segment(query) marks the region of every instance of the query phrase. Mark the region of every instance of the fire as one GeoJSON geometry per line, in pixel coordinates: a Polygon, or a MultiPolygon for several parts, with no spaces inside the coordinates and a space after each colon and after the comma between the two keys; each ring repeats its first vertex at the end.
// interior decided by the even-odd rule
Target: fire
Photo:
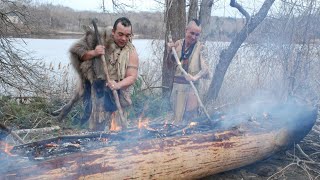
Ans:
{"type": "Polygon", "coordinates": [[[189,127],[193,127],[197,125],[199,123],[195,122],[190,122],[189,127]]]}
{"type": "Polygon", "coordinates": [[[121,131],[122,127],[118,124],[117,125],[116,117],[117,119],[116,114],[114,111],[111,116],[112,116],[111,121],[110,131],[121,131]]]}
{"type": "Polygon", "coordinates": [[[0,141],[0,150],[10,156],[15,156],[10,152],[13,148],[13,146],[9,145],[9,144],[2,141],[0,141]]]}
{"type": "Polygon", "coordinates": [[[139,129],[148,127],[149,123],[149,119],[147,118],[143,120],[142,118],[139,118],[138,127],[139,129]]]}

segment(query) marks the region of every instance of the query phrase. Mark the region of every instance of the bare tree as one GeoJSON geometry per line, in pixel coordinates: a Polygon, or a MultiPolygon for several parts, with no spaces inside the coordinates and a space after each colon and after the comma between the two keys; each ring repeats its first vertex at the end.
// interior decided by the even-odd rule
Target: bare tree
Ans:
{"type": "Polygon", "coordinates": [[[315,0],[306,2],[302,1],[296,1],[293,3],[290,1],[282,1],[280,5],[282,11],[277,13],[277,20],[271,21],[266,25],[272,29],[269,36],[276,42],[278,50],[273,50],[278,56],[277,61],[281,63],[282,73],[282,78],[281,98],[287,99],[291,97],[299,97],[304,100],[316,103],[317,99],[319,99],[319,92],[316,90],[319,88],[319,84],[315,78],[318,77],[319,62],[318,57],[319,46],[317,41],[319,32],[319,7],[315,0]]]}
{"type": "Polygon", "coordinates": [[[188,18],[188,22],[189,22],[193,19],[198,19],[198,8],[199,10],[198,5],[198,0],[189,0],[189,7],[188,18]]]}
{"type": "MultiPolygon", "coordinates": [[[[123,11],[127,8],[132,8],[134,7],[128,4],[129,3],[124,3],[119,0],[112,0],[113,8],[113,9],[115,12],[119,12],[123,11]]],[[[101,9],[102,9],[104,13],[107,12],[105,4],[105,1],[103,0],[102,1],[101,9]]]]}
{"type": "Polygon", "coordinates": [[[27,52],[20,49],[16,48],[16,44],[23,42],[21,39],[19,42],[13,39],[7,38],[9,34],[19,36],[21,33],[21,29],[25,28],[24,23],[28,16],[28,12],[25,6],[27,2],[21,1],[17,2],[15,1],[7,1],[1,0],[0,3],[0,57],[0,81],[1,91],[5,91],[5,92],[10,94],[11,90],[14,89],[21,93],[24,92],[35,92],[41,89],[39,83],[42,79],[41,67],[39,63],[33,63],[31,58],[27,52]]]}
{"type": "Polygon", "coordinates": [[[230,0],[230,6],[237,8],[239,12],[243,14],[246,18],[246,24],[236,36],[232,40],[230,44],[227,49],[225,49],[221,52],[219,61],[215,69],[215,72],[207,94],[206,102],[213,101],[217,98],[224,79],[224,77],[233,58],[241,45],[247,38],[255,29],[266,17],[268,12],[275,0],[265,0],[263,4],[258,13],[251,17],[248,12],[239,4],[234,0],[230,0]]]}
{"type": "Polygon", "coordinates": [[[211,12],[213,4],[213,0],[202,0],[200,9],[199,18],[201,22],[202,30],[201,41],[205,42],[207,38],[209,35],[210,28],[208,28],[212,25],[210,24],[211,20],[211,12]]]}
{"type": "Polygon", "coordinates": [[[167,38],[169,33],[171,32],[173,40],[174,41],[178,40],[179,38],[184,37],[185,28],[186,24],[186,4],[185,0],[178,1],[172,0],[166,0],[166,10],[165,15],[166,29],[165,38],[166,36],[165,42],[164,57],[162,67],[162,86],[167,87],[169,88],[163,90],[163,95],[166,96],[171,92],[173,79],[174,71],[174,66],[169,57],[168,58],[169,54],[167,52],[167,45],[168,40],[167,38]]]}

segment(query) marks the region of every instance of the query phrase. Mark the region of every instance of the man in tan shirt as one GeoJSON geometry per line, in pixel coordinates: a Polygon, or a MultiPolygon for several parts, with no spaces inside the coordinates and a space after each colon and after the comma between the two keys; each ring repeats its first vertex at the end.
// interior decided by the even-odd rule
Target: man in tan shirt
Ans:
{"type": "Polygon", "coordinates": [[[187,122],[191,120],[198,115],[198,111],[199,105],[195,94],[189,82],[192,81],[197,88],[199,83],[199,79],[202,78],[208,74],[208,66],[202,54],[203,45],[198,40],[201,32],[201,28],[200,24],[198,20],[194,19],[188,23],[185,32],[185,38],[179,40],[174,43],[168,43],[169,49],[175,47],[178,56],[180,61],[183,68],[188,74],[185,76],[177,66],[176,69],[173,84],[173,88],[171,94],[171,102],[174,112],[174,121],[180,124],[184,118],[187,122]]]}

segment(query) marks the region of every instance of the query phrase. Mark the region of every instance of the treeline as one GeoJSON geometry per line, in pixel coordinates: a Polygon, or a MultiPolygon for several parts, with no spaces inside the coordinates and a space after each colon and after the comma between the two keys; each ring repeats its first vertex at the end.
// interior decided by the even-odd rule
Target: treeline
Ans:
{"type": "MultiPolygon", "coordinates": [[[[12,20],[16,19],[14,22],[20,27],[21,31],[20,35],[27,36],[38,36],[61,35],[66,34],[73,35],[82,34],[82,25],[91,25],[91,20],[97,17],[99,26],[104,27],[113,26],[113,22],[119,17],[124,16],[128,17],[132,21],[134,34],[136,38],[164,38],[165,31],[164,12],[124,12],[120,14],[114,13],[103,13],[88,11],[76,11],[68,7],[58,5],[46,4],[40,4],[38,5],[27,5],[25,10],[28,12],[27,15],[22,17],[18,14],[11,13],[9,16],[12,20]]],[[[244,20],[240,19],[220,17],[211,17],[211,23],[212,25],[210,29],[208,38],[212,40],[230,40],[243,25],[244,20]]],[[[15,35],[17,32],[7,31],[8,35],[15,35]]]]}
{"type": "MultiPolygon", "coordinates": [[[[24,5],[25,8],[19,10],[20,12],[24,10],[24,13],[12,13],[6,14],[20,31],[17,33],[17,29],[1,31],[3,36],[15,36],[19,35],[25,37],[33,37],[56,38],[63,37],[63,35],[74,36],[79,36],[83,34],[82,25],[91,25],[91,21],[94,17],[98,19],[98,25],[101,27],[111,27],[116,19],[122,16],[126,16],[132,21],[135,38],[164,39],[165,31],[164,12],[124,12],[120,14],[114,13],[103,13],[88,11],[76,11],[68,7],[58,5],[46,4],[40,4],[36,5],[24,5]]],[[[309,28],[307,39],[319,39],[320,37],[319,17],[314,15],[302,17],[302,16],[297,17],[293,20],[285,16],[281,17],[281,15],[273,18],[266,18],[264,22],[258,28],[248,40],[255,41],[257,40],[262,41],[279,40],[279,38],[288,37],[285,35],[279,37],[278,32],[283,30],[283,28],[292,29],[296,29],[295,27],[299,26],[300,31],[293,32],[293,37],[296,42],[301,41],[302,37],[306,38],[304,24],[310,24],[311,32],[309,28]]],[[[224,41],[230,41],[236,34],[244,26],[245,20],[240,18],[220,17],[211,17],[211,20],[207,36],[207,40],[224,41]]],[[[3,26],[2,28],[6,27],[5,23],[3,26]]]]}
{"type": "MultiPolygon", "coordinates": [[[[27,6],[28,11],[27,16],[22,17],[18,14],[11,13],[8,16],[11,20],[18,19],[14,21],[16,25],[20,27],[22,35],[44,35],[60,33],[77,32],[82,33],[82,25],[91,25],[91,21],[94,17],[98,19],[98,26],[103,27],[113,26],[114,21],[119,17],[124,16],[128,17],[131,21],[133,25],[133,30],[134,34],[140,38],[154,38],[159,37],[163,31],[164,23],[163,17],[163,13],[159,12],[127,12],[119,14],[113,13],[102,13],[87,11],[75,11],[70,8],[58,5],[47,4],[43,4],[39,5],[27,6]]],[[[17,32],[11,32],[7,33],[12,35],[17,32]]]]}

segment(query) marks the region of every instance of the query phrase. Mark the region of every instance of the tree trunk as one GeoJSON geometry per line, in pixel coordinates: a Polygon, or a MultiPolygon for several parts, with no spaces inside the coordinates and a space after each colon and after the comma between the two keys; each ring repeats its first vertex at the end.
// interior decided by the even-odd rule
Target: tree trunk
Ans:
{"type": "Polygon", "coordinates": [[[109,123],[110,117],[110,113],[105,111],[104,104],[104,96],[100,97],[97,96],[96,90],[93,86],[92,88],[91,98],[92,102],[92,109],[91,114],[89,120],[89,128],[90,130],[99,131],[109,130],[109,127],[110,121],[109,123]],[[106,127],[107,125],[108,127],[106,127]]]}
{"type": "Polygon", "coordinates": [[[211,20],[211,12],[213,4],[213,0],[202,0],[201,5],[199,16],[199,19],[201,23],[202,30],[201,37],[201,41],[204,43],[209,35],[210,35],[209,29],[211,20]]]}
{"type": "Polygon", "coordinates": [[[165,20],[166,24],[165,43],[164,56],[162,68],[162,86],[166,87],[170,87],[168,89],[164,89],[163,91],[163,95],[164,97],[168,97],[171,91],[172,87],[174,71],[175,67],[173,62],[169,56],[167,52],[167,45],[168,39],[167,39],[169,32],[171,32],[173,40],[174,41],[184,37],[186,24],[186,1],[184,0],[177,1],[173,0],[166,0],[166,11],[165,20]]]}
{"type": "Polygon", "coordinates": [[[188,16],[188,22],[189,22],[193,19],[198,19],[198,0],[190,0],[188,16]]]}
{"type": "Polygon", "coordinates": [[[267,15],[268,12],[275,0],[265,0],[265,1],[258,13],[254,16],[250,18],[250,16],[248,19],[247,14],[246,14],[240,11],[244,11],[241,6],[239,11],[245,15],[247,19],[247,23],[235,37],[231,42],[227,49],[225,49],[221,52],[219,61],[215,69],[215,73],[214,74],[207,94],[206,103],[216,100],[217,97],[220,90],[227,70],[233,58],[243,42],[246,40],[250,33],[252,33],[255,28],[262,22],[267,15]]]}

